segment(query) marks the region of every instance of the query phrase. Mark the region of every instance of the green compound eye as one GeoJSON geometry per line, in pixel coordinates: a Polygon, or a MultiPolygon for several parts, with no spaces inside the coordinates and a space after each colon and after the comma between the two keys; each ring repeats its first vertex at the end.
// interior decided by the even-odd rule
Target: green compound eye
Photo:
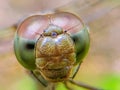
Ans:
{"type": "Polygon", "coordinates": [[[76,63],[81,63],[83,58],[84,58],[87,53],[89,49],[90,43],[90,39],[88,30],[89,30],[87,26],[83,26],[85,27],[81,29],[82,30],[72,35],[71,36],[75,44],[76,52],[76,57],[77,55],[76,60],[77,60],[76,63]]]}
{"type": "Polygon", "coordinates": [[[35,41],[34,40],[30,40],[20,37],[16,34],[15,36],[14,45],[14,50],[18,61],[25,67],[32,70],[35,69],[36,65],[35,67],[35,53],[34,55],[35,41]]]}
{"type": "Polygon", "coordinates": [[[26,68],[33,71],[33,73],[37,70],[42,76],[44,79],[52,82],[61,81],[63,81],[69,78],[70,77],[74,77],[78,70],[83,58],[84,58],[87,52],[88,52],[90,41],[88,30],[88,29],[79,18],[75,15],[70,13],[64,12],[58,12],[60,13],[56,13],[45,15],[35,15],[31,16],[26,19],[18,26],[17,31],[15,35],[14,42],[14,50],[18,61],[26,68]],[[61,73],[64,72],[63,74],[61,73]]]}

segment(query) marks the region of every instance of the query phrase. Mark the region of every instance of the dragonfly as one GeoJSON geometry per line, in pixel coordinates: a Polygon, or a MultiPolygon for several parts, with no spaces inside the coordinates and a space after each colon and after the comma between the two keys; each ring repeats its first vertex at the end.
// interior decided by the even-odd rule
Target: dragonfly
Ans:
{"type": "MultiPolygon", "coordinates": [[[[119,13],[116,12],[119,11],[119,3],[117,3],[117,1],[110,2],[106,0],[96,0],[93,2],[92,2],[88,0],[83,1],[75,0],[76,1],[67,2],[67,4],[59,5],[55,7],[49,6],[52,8],[54,8],[59,11],[65,11],[75,13],[79,16],[81,17],[85,24],[87,24],[90,28],[90,33],[91,43],[90,50],[86,59],[86,61],[93,59],[93,58],[98,59],[97,62],[101,62],[99,61],[102,60],[106,60],[104,63],[109,60],[118,59],[119,59],[119,54],[118,56],[119,50],[117,42],[118,44],[119,42],[118,29],[114,29],[114,33],[112,28],[114,25],[114,28],[119,28],[119,25],[115,22],[118,21],[119,21],[119,13]],[[106,42],[102,43],[105,38],[106,42]],[[113,48],[113,43],[115,44],[114,49],[113,48]],[[114,52],[110,52],[111,49],[114,52]],[[111,22],[106,22],[109,21],[109,18],[111,22]],[[111,23],[114,22],[115,24],[111,23]],[[112,14],[115,13],[115,15],[112,14]],[[114,35],[115,33],[115,37],[114,35]]],[[[9,57],[2,57],[3,54],[4,55],[8,55],[8,53],[6,54],[6,52],[9,52],[12,50],[13,43],[13,39],[15,32],[14,28],[17,28],[14,26],[8,29],[10,30],[6,30],[1,27],[1,40],[1,52],[2,54],[1,56],[4,60],[5,58],[10,60],[12,60],[14,57],[14,61],[15,59],[16,61],[15,56],[11,55],[13,56],[9,58],[9,57]],[[5,47],[7,48],[4,48],[5,47]]],[[[17,68],[23,68],[21,67],[17,67],[20,65],[17,63],[15,63],[15,61],[12,62],[7,65],[10,67],[10,70],[12,66],[13,68],[11,69],[15,69],[14,64],[16,64],[17,68]]],[[[95,71],[92,73],[101,73],[97,71],[99,71],[102,70],[98,68],[98,70],[96,69],[92,69],[95,71]]],[[[17,21],[16,19],[12,25],[13,25],[17,23],[19,18],[17,16],[17,21]]],[[[96,67],[100,65],[97,63],[96,67]]],[[[1,65],[2,68],[5,68],[3,67],[5,66],[1,65]]],[[[10,25],[9,23],[6,27],[10,25]]],[[[94,67],[92,68],[95,68],[95,65],[93,65],[94,67]]],[[[83,68],[80,68],[80,72],[81,70],[83,68]]],[[[84,62],[83,60],[83,64],[84,66],[84,62]]],[[[6,71],[2,71],[0,72],[4,72],[6,71]]],[[[94,62],[95,60],[90,63],[94,62]]],[[[1,79],[3,75],[4,76],[3,74],[1,77],[1,79]]],[[[86,67],[88,67],[87,64],[86,67]]],[[[7,69],[6,73],[8,71],[7,69]]],[[[10,74],[8,73],[7,73],[8,75],[10,74]]],[[[20,18],[22,17],[21,15],[20,18]]],[[[8,61],[7,59],[6,62],[8,61]]],[[[106,68],[108,67],[103,67],[106,68]]],[[[2,26],[4,26],[3,24],[2,26]]],[[[111,68],[113,68],[112,66],[111,68]]],[[[5,64],[5,61],[4,62],[5,64]]],[[[85,66],[84,67],[85,69],[85,66]]]]}

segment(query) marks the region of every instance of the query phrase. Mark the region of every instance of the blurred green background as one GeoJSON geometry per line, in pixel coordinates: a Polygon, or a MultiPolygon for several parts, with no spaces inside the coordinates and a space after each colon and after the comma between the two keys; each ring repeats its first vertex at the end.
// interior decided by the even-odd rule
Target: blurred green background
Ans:
{"type": "MultiPolygon", "coordinates": [[[[106,90],[120,90],[120,0],[67,0],[63,1],[55,0],[51,0],[51,2],[48,0],[36,0],[38,1],[32,0],[25,0],[27,1],[22,0],[18,1],[14,0],[1,0],[0,7],[0,90],[40,90],[40,86],[29,76],[24,68],[18,63],[14,54],[13,47],[13,40],[15,31],[14,27],[10,27],[19,21],[22,18],[27,15],[31,13],[38,12],[55,9],[59,11],[68,11],[76,14],[82,18],[84,22],[88,25],[90,29],[90,33],[91,43],[90,49],[81,66],[78,73],[75,78],[74,80],[79,81],[80,81],[89,85],[102,88],[106,90]]],[[[57,87],[57,90],[65,90],[64,85],[60,83],[57,87]]],[[[76,90],[87,90],[85,89],[74,86],[71,86],[76,90]]]]}

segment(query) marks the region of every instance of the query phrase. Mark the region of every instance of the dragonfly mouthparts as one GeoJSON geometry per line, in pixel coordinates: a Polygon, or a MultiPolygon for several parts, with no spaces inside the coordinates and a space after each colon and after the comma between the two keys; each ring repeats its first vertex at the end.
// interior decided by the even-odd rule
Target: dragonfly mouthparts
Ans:
{"type": "Polygon", "coordinates": [[[56,69],[56,68],[51,69],[47,68],[41,70],[42,75],[43,73],[44,79],[45,77],[48,81],[57,82],[66,80],[68,78],[71,71],[71,66],[67,66],[67,67],[60,68],[56,69]]]}

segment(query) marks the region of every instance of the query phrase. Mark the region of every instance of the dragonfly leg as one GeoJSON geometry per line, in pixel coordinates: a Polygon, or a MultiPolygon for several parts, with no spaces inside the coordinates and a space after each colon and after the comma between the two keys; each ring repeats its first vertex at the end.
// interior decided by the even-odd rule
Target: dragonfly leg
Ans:
{"type": "Polygon", "coordinates": [[[67,90],[68,89],[69,90],[74,90],[68,86],[67,82],[64,82],[64,84],[67,90]]]}
{"type": "Polygon", "coordinates": [[[88,89],[89,90],[105,90],[103,89],[97,88],[84,84],[80,82],[77,82],[71,79],[69,79],[69,82],[77,86],[88,89]]]}

